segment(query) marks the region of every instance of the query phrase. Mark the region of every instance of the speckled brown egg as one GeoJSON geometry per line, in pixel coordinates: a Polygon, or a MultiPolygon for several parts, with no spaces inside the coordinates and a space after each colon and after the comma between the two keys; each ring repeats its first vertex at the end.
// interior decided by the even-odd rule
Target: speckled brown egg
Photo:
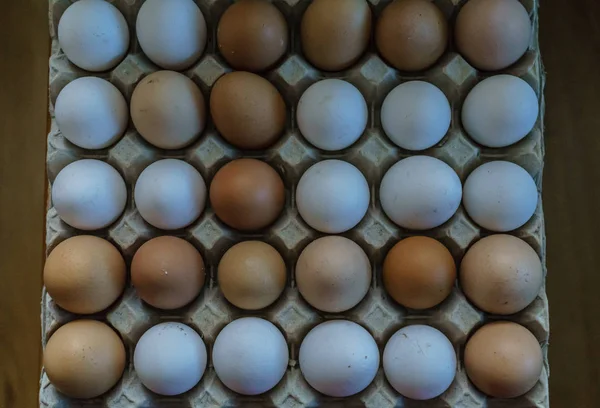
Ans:
{"type": "Polygon", "coordinates": [[[150,240],[142,245],[136,252],[133,258],[131,266],[131,275],[132,283],[141,299],[152,306],[162,309],[174,309],[182,307],[191,302],[199,293],[204,285],[205,277],[205,269],[202,257],[198,251],[193,245],[181,238],[170,236],[162,236],[150,240]]]}
{"type": "Polygon", "coordinates": [[[347,238],[339,236],[326,236],[313,241],[303,250],[298,259],[295,271],[295,278],[298,289],[304,299],[315,308],[325,312],[336,313],[345,311],[357,305],[364,297],[368,291],[371,281],[371,267],[368,257],[359,245],[347,238]]]}
{"type": "Polygon", "coordinates": [[[443,244],[432,238],[421,236],[414,236],[400,241],[388,252],[383,265],[383,280],[386,290],[394,300],[406,307],[417,309],[425,309],[430,308],[442,302],[451,292],[456,279],[456,268],[454,260],[450,252],[443,244]]]}
{"type": "Polygon", "coordinates": [[[473,245],[466,253],[461,263],[460,270],[460,284],[465,295],[480,309],[489,313],[505,315],[516,313],[528,306],[538,295],[543,283],[543,271],[541,261],[537,254],[525,241],[510,235],[499,234],[485,237],[473,245]]]}
{"type": "Polygon", "coordinates": [[[277,141],[283,132],[286,119],[286,105],[280,93],[269,81],[258,75],[247,72],[237,71],[222,76],[214,85],[210,98],[210,109],[213,121],[220,135],[227,141],[238,148],[253,150],[267,148],[277,141]]]}
{"type": "Polygon", "coordinates": [[[371,32],[371,13],[367,0],[314,0],[307,8],[302,18],[301,25],[301,37],[302,49],[305,57],[313,66],[326,71],[338,71],[348,68],[358,60],[368,45],[371,32]]]}
{"type": "Polygon", "coordinates": [[[478,389],[490,396],[498,398],[514,398],[524,394],[534,387],[538,381],[542,372],[543,356],[539,343],[532,333],[524,327],[513,322],[501,321],[484,325],[469,339],[465,347],[464,364],[468,377],[478,389]]]}
{"type": "Polygon", "coordinates": [[[448,25],[444,15],[438,7],[429,0],[395,0],[384,9],[377,23],[375,35],[377,48],[385,60],[394,67],[403,71],[416,71],[428,68],[432,65],[443,55],[448,43],[448,25]]]}
{"type": "Polygon", "coordinates": [[[264,162],[254,159],[238,159],[230,162],[221,168],[214,177],[210,187],[210,201],[213,209],[220,220],[233,228],[244,231],[257,230],[266,227],[274,222],[282,212],[285,202],[285,188],[282,179],[274,169],[264,162]]]}
{"type": "Polygon", "coordinates": [[[528,49],[532,30],[530,20],[527,12],[523,5],[517,0],[469,0],[462,8],[458,14],[455,26],[455,42],[460,53],[475,67],[482,70],[498,70],[508,67],[517,61],[528,49]]]}
{"type": "Polygon", "coordinates": [[[140,135],[151,144],[162,149],[180,149],[187,146],[200,136],[205,127],[207,118],[204,97],[199,87],[189,78],[183,74],[172,71],[158,71],[148,75],[137,84],[131,96],[130,111],[133,124],[140,135]]]}
{"type": "Polygon", "coordinates": [[[280,11],[270,2],[266,0],[240,0],[230,5],[220,19],[217,30],[217,42],[219,50],[228,63],[235,69],[255,72],[262,71],[274,65],[286,52],[288,45],[288,29],[286,20],[280,11]]]}
{"type": "Polygon", "coordinates": [[[232,247],[224,254],[219,263],[218,270],[218,285],[226,299],[234,305],[242,309],[251,310],[256,310],[264,308],[275,302],[284,290],[286,281],[286,265],[278,251],[270,245],[260,241],[245,241],[237,244],[232,247]]]}
{"type": "Polygon", "coordinates": [[[124,370],[126,359],[125,348],[120,338],[114,330],[104,323],[93,320],[77,320],[68,323],[61,327],[50,337],[44,351],[43,364],[49,380],[61,393],[74,398],[92,398],[102,395],[113,387],[119,380],[124,370]]]}
{"type": "Polygon", "coordinates": [[[44,269],[44,283],[48,293],[57,305],[73,313],[84,314],[96,313],[107,308],[120,296],[124,289],[126,281],[126,265],[120,253],[112,244],[105,240],[94,236],[81,235],[70,238],[60,243],[48,256],[44,269]]]}

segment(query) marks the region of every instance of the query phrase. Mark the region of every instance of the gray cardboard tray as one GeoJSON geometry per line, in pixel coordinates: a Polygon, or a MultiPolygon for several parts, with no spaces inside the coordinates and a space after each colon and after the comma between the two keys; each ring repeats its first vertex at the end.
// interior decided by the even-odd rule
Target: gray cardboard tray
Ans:
{"type": "MultiPolygon", "coordinates": [[[[280,141],[266,151],[249,153],[236,150],[221,139],[210,121],[200,139],[184,150],[166,151],[151,146],[138,135],[131,122],[124,137],[108,149],[91,151],[78,148],[66,140],[57,128],[53,111],[57,95],[66,84],[81,76],[95,75],[109,80],[130,100],[135,85],[145,76],[159,69],[142,54],[135,35],[135,19],[143,0],[111,0],[126,18],[131,31],[131,45],[127,57],[113,70],[99,74],[83,71],[69,62],[58,44],[56,32],[59,19],[71,0],[50,0],[50,32],[52,39],[50,63],[50,112],[52,122],[48,140],[47,169],[50,185],[63,167],[78,159],[93,158],[107,161],[121,173],[128,187],[128,203],[124,214],[110,227],[93,233],[115,244],[129,264],[135,251],[147,240],[166,233],[147,224],[137,211],[132,198],[135,181],[145,167],[160,158],[184,159],[198,169],[208,185],[218,169],[232,158],[247,156],[263,159],[282,175],[286,188],[286,210],[275,224],[260,234],[245,234],[232,230],[218,220],[209,205],[200,218],[188,228],[167,234],[185,238],[201,252],[207,266],[207,282],[199,297],[189,305],[176,311],[159,311],[142,302],[129,283],[121,298],[106,311],[92,317],[105,321],[119,332],[127,349],[128,360],[123,377],[113,389],[101,397],[85,401],[69,399],[55,390],[42,370],[40,393],[40,407],[217,407],[228,406],[293,408],[307,406],[346,407],[518,407],[548,407],[548,367],[547,358],[538,384],[524,396],[511,400],[488,399],[470,383],[461,362],[466,338],[485,322],[502,318],[484,314],[469,303],[457,285],[450,297],[437,307],[423,311],[408,310],[395,303],[383,290],[381,272],[383,257],[399,239],[413,235],[427,235],[438,239],[449,248],[458,263],[469,246],[488,233],[471,221],[462,207],[445,225],[423,232],[413,232],[397,227],[384,214],[376,197],[382,176],[397,160],[415,154],[395,147],[384,135],[380,125],[379,112],[384,98],[393,87],[408,80],[419,79],[433,83],[445,93],[453,109],[451,129],[439,144],[421,153],[439,158],[450,165],[463,181],[476,166],[491,160],[509,160],[522,166],[533,176],[541,193],[544,150],[543,131],[543,99],[544,73],[538,46],[538,0],[522,0],[532,19],[534,32],[528,52],[513,66],[503,72],[521,77],[531,85],[539,97],[541,114],[533,131],[519,143],[503,149],[487,149],[470,140],[460,123],[460,107],[470,89],[489,74],[478,72],[451,48],[432,69],[413,75],[402,74],[385,64],[371,43],[368,51],[351,69],[338,73],[323,73],[310,66],[301,53],[298,31],[301,17],[310,0],[272,0],[287,19],[292,34],[287,54],[274,69],[264,74],[283,94],[288,110],[287,129],[280,141]],[[322,321],[333,318],[345,318],[361,324],[373,335],[381,350],[394,332],[407,324],[424,323],[438,328],[450,338],[458,354],[459,366],[455,381],[441,397],[423,402],[402,398],[386,381],[381,368],[373,383],[361,393],[346,399],[327,398],[311,388],[302,377],[297,362],[299,344],[309,330],[322,321]],[[370,185],[372,200],[368,213],[358,226],[345,234],[365,250],[374,268],[372,285],[366,297],[354,308],[342,314],[324,314],[314,309],[300,297],[294,281],[295,259],[308,243],[321,235],[302,222],[295,205],[294,191],[302,173],[315,162],[328,158],[338,158],[352,163],[364,173],[370,185]],[[132,357],[136,342],[147,329],[159,322],[173,320],[188,324],[201,334],[210,354],[215,337],[226,324],[236,318],[249,315],[266,318],[280,328],[288,342],[290,353],[289,367],[282,381],[271,391],[257,397],[245,397],[228,390],[218,379],[210,361],[201,382],[187,393],[176,397],[161,397],[144,388],[133,370],[132,357]],[[369,106],[368,128],[355,145],[340,152],[325,153],[309,145],[298,132],[294,110],[303,91],[317,80],[330,77],[348,80],[362,92],[369,106]],[[287,288],[279,300],[266,309],[253,313],[237,309],[225,300],[216,284],[216,268],[221,255],[235,243],[250,238],[264,240],[278,249],[286,261],[288,272],[287,288]]],[[[202,89],[206,102],[216,80],[230,69],[216,49],[216,24],[231,0],[196,0],[207,21],[209,37],[205,53],[193,67],[184,72],[202,89]]],[[[546,352],[549,335],[548,303],[544,287],[536,300],[522,312],[508,317],[531,330],[546,352]]],[[[541,195],[538,207],[531,221],[512,233],[530,243],[545,264],[545,239],[541,195]]],[[[79,317],[58,308],[44,289],[42,301],[42,345],[60,325],[79,317]]],[[[83,233],[62,222],[50,202],[47,214],[46,253],[71,236],[83,233]]],[[[434,0],[451,22],[465,0],[434,0]]],[[[391,0],[369,0],[375,19],[391,0]]]]}

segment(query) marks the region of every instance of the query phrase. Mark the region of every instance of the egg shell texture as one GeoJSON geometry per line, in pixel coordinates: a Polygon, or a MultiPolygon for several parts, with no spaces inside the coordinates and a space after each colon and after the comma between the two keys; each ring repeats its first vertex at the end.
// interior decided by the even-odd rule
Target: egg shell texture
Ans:
{"type": "Polygon", "coordinates": [[[179,149],[188,145],[202,133],[206,124],[206,109],[203,94],[194,82],[182,74],[172,71],[160,71],[150,74],[138,83],[133,92],[130,105],[131,118],[136,129],[142,137],[154,146],[165,149],[179,149]]]}
{"type": "Polygon", "coordinates": [[[77,146],[87,149],[98,149],[105,148],[116,142],[125,132],[128,122],[128,107],[124,97],[114,85],[107,81],[96,77],[82,77],[68,84],[61,92],[57,98],[55,108],[55,115],[57,124],[64,137],[77,146]]]}
{"type": "Polygon", "coordinates": [[[47,376],[60,391],[71,397],[84,399],[97,397],[112,388],[118,381],[123,373],[126,361],[125,348],[122,341],[114,330],[104,323],[93,320],[76,320],[61,327],[51,336],[44,350],[44,365],[47,376]]]}
{"type": "Polygon", "coordinates": [[[47,258],[44,268],[44,284],[48,292],[59,306],[73,313],[88,314],[100,312],[110,306],[122,293],[125,287],[127,274],[125,262],[119,251],[109,242],[100,238],[88,235],[78,235],[64,241],[55,248],[47,258]]]}
{"type": "Polygon", "coordinates": [[[336,313],[345,311],[357,305],[365,296],[370,286],[371,280],[371,266],[368,258],[360,246],[347,238],[336,236],[326,236],[311,242],[302,252],[298,258],[295,270],[295,280],[301,295],[308,302],[314,307],[325,312],[336,313]]]}
{"type": "Polygon", "coordinates": [[[203,375],[207,364],[207,353],[205,344],[199,335],[192,329],[184,324],[173,322],[166,322],[154,326],[144,333],[136,345],[133,358],[135,371],[144,385],[155,393],[168,396],[177,395],[187,391],[196,385],[203,375]]]}
{"type": "Polygon", "coordinates": [[[302,49],[305,58],[315,66],[325,71],[339,71],[348,68],[360,58],[366,49],[370,39],[372,20],[371,10],[366,0],[317,0],[312,2],[303,15],[300,28],[302,49]]]}
{"type": "Polygon", "coordinates": [[[525,7],[517,0],[469,0],[462,8],[457,17],[455,27],[455,39],[457,47],[463,56],[477,68],[484,70],[498,70],[506,68],[517,61],[528,49],[530,42],[532,28],[530,18],[525,7]]]}
{"type": "Polygon", "coordinates": [[[223,383],[232,390],[245,395],[256,395],[267,391],[274,387],[284,376],[288,363],[288,350],[285,339],[279,330],[271,323],[263,319],[252,317],[248,317],[235,320],[226,326],[218,335],[213,348],[212,359],[216,374],[223,383]]]}
{"type": "Polygon", "coordinates": [[[369,332],[356,323],[344,320],[334,320],[320,324],[310,331],[304,339],[300,347],[299,356],[299,365],[306,381],[317,390],[329,396],[336,397],[345,397],[353,395],[365,389],[375,377],[379,364],[379,353],[377,345],[369,332]]]}
{"type": "Polygon", "coordinates": [[[417,309],[426,309],[437,305],[449,296],[454,286],[456,278],[456,267],[451,253],[444,245],[432,238],[420,236],[414,236],[405,239],[396,244],[386,255],[383,265],[383,282],[387,291],[394,300],[406,307],[417,309]]]}
{"type": "Polygon", "coordinates": [[[105,71],[113,68],[126,56],[129,46],[129,30],[126,20],[119,10],[111,4],[103,0],[81,0],[68,7],[62,15],[57,31],[58,38],[61,47],[67,58],[74,64],[82,69],[94,72],[105,71]]]}
{"type": "Polygon", "coordinates": [[[154,162],[141,173],[135,184],[134,196],[137,209],[144,220],[155,227],[167,230],[174,230],[188,226],[197,219],[204,209],[207,194],[205,182],[199,172],[191,165],[181,160],[171,159],[165,159],[154,162]]]}
{"type": "Polygon", "coordinates": [[[448,389],[455,377],[457,366],[457,360],[456,353],[449,339],[440,331],[430,326],[422,325],[411,325],[401,329],[392,336],[386,345],[383,354],[383,368],[387,379],[398,392],[409,398],[417,400],[428,400],[438,396],[448,389]]]}
{"type": "Polygon", "coordinates": [[[218,48],[222,56],[234,69],[253,72],[262,71],[274,65],[287,52],[289,34],[286,20],[282,13],[270,2],[266,0],[241,0],[229,6],[218,22],[217,39],[218,48]]]}
{"type": "Polygon", "coordinates": [[[537,382],[542,371],[543,356],[542,351],[535,337],[524,327],[513,322],[500,321],[484,325],[469,339],[465,347],[464,358],[465,369],[470,379],[482,392],[497,398],[515,398],[529,391],[537,382]]]}
{"type": "Polygon", "coordinates": [[[187,68],[199,59],[205,48],[207,40],[207,28],[203,14],[193,0],[170,0],[166,2],[162,0],[146,0],[138,13],[136,21],[136,32],[138,41],[144,53],[155,63],[162,68],[179,71],[187,68]]]}
{"type": "MultiPolygon", "coordinates": [[[[348,161],[359,169],[366,178],[372,198],[365,216],[357,226],[342,234],[361,246],[375,267],[372,287],[357,307],[337,315],[363,325],[373,335],[381,352],[392,334],[409,322],[430,324],[442,330],[459,350],[473,331],[489,318],[470,303],[459,288],[455,288],[445,302],[427,311],[417,311],[399,306],[384,291],[380,268],[386,253],[400,240],[409,236],[425,234],[438,240],[448,247],[457,263],[477,239],[490,233],[475,225],[461,206],[452,218],[440,227],[420,232],[399,228],[383,214],[378,197],[381,178],[393,164],[412,153],[394,146],[383,132],[379,121],[381,105],[388,92],[401,83],[418,78],[433,84],[442,90],[451,104],[453,116],[451,127],[443,141],[422,153],[447,162],[464,182],[468,174],[483,162],[502,159],[517,163],[529,172],[540,188],[544,148],[541,117],[528,137],[508,148],[488,149],[472,142],[460,124],[460,108],[469,90],[487,75],[476,71],[451,48],[429,70],[410,75],[391,68],[378,54],[373,41],[364,55],[347,71],[322,74],[302,57],[299,30],[301,17],[309,2],[304,0],[273,0],[286,19],[290,30],[290,47],[279,63],[261,74],[275,84],[286,101],[288,119],[282,136],[273,146],[249,154],[274,167],[284,181],[286,192],[286,206],[274,223],[259,233],[241,233],[221,222],[209,205],[196,221],[175,234],[193,244],[203,255],[207,268],[207,280],[200,296],[183,308],[166,313],[144,304],[129,284],[118,302],[99,315],[120,333],[128,350],[133,350],[136,342],[147,329],[167,318],[186,323],[201,335],[210,350],[218,333],[227,323],[250,313],[232,306],[222,295],[218,287],[216,267],[223,254],[235,243],[250,239],[264,240],[278,250],[291,270],[303,248],[322,234],[306,225],[298,213],[295,201],[295,187],[303,173],[317,161],[334,158],[348,161]],[[312,147],[299,132],[294,114],[299,98],[307,87],[324,77],[346,80],[358,88],[366,100],[369,115],[365,132],[355,144],[344,150],[329,153],[312,147]]],[[[108,162],[122,174],[131,194],[142,170],[156,160],[167,158],[183,159],[196,167],[209,186],[219,168],[232,159],[248,154],[224,142],[210,121],[200,137],[184,148],[166,151],[147,144],[130,123],[124,136],[115,145],[93,152],[94,157],[108,162]]],[[[228,390],[217,378],[210,363],[199,384],[187,393],[167,399],[181,405],[229,406],[234,405],[287,406],[335,406],[340,400],[320,394],[304,380],[297,366],[290,364],[281,382],[273,390],[257,396],[247,397],[228,390]]],[[[299,345],[310,329],[333,316],[319,313],[301,298],[290,269],[284,292],[278,300],[263,310],[251,313],[272,321],[286,337],[292,361],[297,358],[299,345]]],[[[219,18],[230,4],[231,0],[212,0],[198,3],[206,18],[210,41],[202,58],[183,73],[196,83],[207,99],[216,80],[231,69],[215,49],[216,29],[219,18]]],[[[130,195],[125,211],[114,224],[95,233],[117,246],[128,263],[143,242],[166,232],[152,227],[142,219],[130,195]]],[[[50,28],[53,40],[49,80],[51,117],[57,95],[64,86],[75,78],[91,75],[71,64],[60,50],[56,37],[56,26],[70,0],[50,0],[50,28]]],[[[132,369],[132,353],[127,354],[128,363],[122,380],[106,394],[87,402],[98,407],[118,406],[124,402],[138,406],[164,405],[165,399],[144,388],[132,369]]],[[[98,75],[114,84],[129,102],[134,88],[142,78],[158,69],[143,53],[134,40],[128,55],[115,69],[98,75]]],[[[343,404],[386,408],[416,405],[392,389],[380,369],[373,382],[361,393],[343,400],[343,404]]],[[[426,406],[469,406],[494,407],[504,402],[484,396],[468,380],[463,369],[449,389],[426,406]]],[[[48,138],[48,175],[51,185],[60,170],[74,160],[91,155],[67,142],[53,119],[48,138]]],[[[549,331],[546,295],[543,289],[531,305],[510,318],[528,328],[545,348],[549,331]]],[[[505,72],[525,80],[541,99],[543,86],[539,49],[535,35],[527,54],[505,72]]],[[[540,204],[529,223],[511,233],[523,239],[545,260],[543,213],[540,204]]],[[[59,327],[74,317],[57,306],[45,291],[42,304],[43,343],[59,327]]],[[[68,237],[81,233],[60,220],[54,207],[49,207],[47,215],[47,253],[68,237]]],[[[548,404],[547,362],[544,358],[544,370],[533,390],[511,402],[526,408],[546,408],[548,404]]],[[[59,393],[43,372],[40,391],[41,405],[57,406],[74,402],[59,393]]],[[[132,29],[142,1],[114,0],[113,4],[123,13],[132,29]]],[[[454,0],[435,0],[448,19],[459,11],[454,0]]],[[[524,0],[537,31],[538,0],[524,0]]],[[[369,1],[374,21],[390,0],[369,1]]]]}
{"type": "Polygon", "coordinates": [[[255,150],[270,147],[282,134],[286,120],[286,105],[279,91],[268,81],[258,75],[247,72],[236,71],[222,76],[215,84],[210,97],[210,106],[211,116],[220,135],[227,141],[238,148],[255,150]]]}
{"type": "Polygon", "coordinates": [[[211,204],[217,216],[226,224],[236,229],[244,231],[261,229],[273,223],[280,214],[283,209],[285,201],[285,188],[280,176],[274,169],[264,162],[254,159],[238,159],[228,163],[217,172],[210,186],[210,198],[211,204]]]}
{"type": "Polygon", "coordinates": [[[380,54],[395,68],[405,71],[415,71],[427,69],[441,57],[447,47],[448,39],[448,24],[443,13],[433,2],[426,0],[400,0],[393,2],[384,8],[377,22],[375,33],[375,41],[380,54]]]}
{"type": "Polygon", "coordinates": [[[510,235],[496,234],[484,238],[474,244],[467,252],[463,258],[460,267],[460,283],[465,295],[479,308],[489,313],[504,315],[509,315],[520,311],[533,302],[539,294],[544,278],[543,268],[539,257],[529,245],[520,239],[510,235]]]}
{"type": "Polygon", "coordinates": [[[63,168],[56,178],[52,187],[52,202],[59,217],[65,222],[73,227],[83,230],[97,230],[109,226],[120,216],[125,208],[127,197],[126,185],[120,174],[111,166],[103,161],[92,159],[82,159],[74,162],[63,168]]]}
{"type": "Polygon", "coordinates": [[[186,305],[198,295],[204,284],[205,278],[205,267],[202,257],[192,244],[180,238],[169,236],[161,236],[146,242],[138,250],[134,256],[131,265],[131,279],[137,293],[140,298],[151,305],[160,309],[176,309],[186,305]]]}
{"type": "Polygon", "coordinates": [[[242,309],[251,310],[261,309],[270,305],[279,297],[285,288],[287,274],[284,260],[275,248],[261,241],[245,241],[235,245],[226,252],[218,263],[218,285],[226,299],[234,305],[242,309]]]}

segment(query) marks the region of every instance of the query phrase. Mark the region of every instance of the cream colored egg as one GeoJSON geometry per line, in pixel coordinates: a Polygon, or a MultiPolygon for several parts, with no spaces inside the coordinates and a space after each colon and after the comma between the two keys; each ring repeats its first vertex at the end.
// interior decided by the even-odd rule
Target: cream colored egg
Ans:
{"type": "Polygon", "coordinates": [[[468,250],[463,259],[460,268],[460,281],[461,287],[465,294],[478,308],[489,313],[505,315],[519,312],[533,302],[540,292],[544,280],[542,264],[536,252],[525,241],[510,235],[499,234],[486,237],[477,242],[468,250]]]}
{"type": "Polygon", "coordinates": [[[206,110],[204,98],[198,86],[189,78],[182,74],[171,71],[159,71],[145,77],[135,88],[131,100],[131,116],[135,127],[142,137],[154,146],[165,149],[179,149],[188,145],[200,136],[206,124],[206,110]]]}
{"type": "Polygon", "coordinates": [[[371,281],[371,266],[367,256],[360,246],[348,238],[337,236],[327,236],[316,240],[311,243],[303,250],[298,259],[295,272],[296,283],[303,298],[314,307],[325,312],[338,313],[349,309],[357,305],[364,297],[368,291],[371,281]]]}

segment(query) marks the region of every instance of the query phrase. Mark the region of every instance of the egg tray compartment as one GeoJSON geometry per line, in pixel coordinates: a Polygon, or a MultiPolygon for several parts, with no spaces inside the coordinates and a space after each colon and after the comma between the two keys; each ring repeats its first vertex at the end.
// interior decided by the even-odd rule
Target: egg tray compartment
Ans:
{"type": "MultiPolygon", "coordinates": [[[[118,247],[129,266],[136,250],[146,241],[159,235],[175,235],[189,240],[201,253],[207,266],[207,280],[201,294],[189,306],[173,311],[161,311],[141,302],[129,282],[122,297],[106,311],[90,317],[108,322],[121,336],[127,349],[127,364],[122,380],[106,394],[93,400],[73,400],[57,392],[42,369],[40,388],[40,407],[80,407],[290,407],[316,406],[337,407],[490,407],[548,407],[548,358],[539,381],[531,391],[515,400],[487,398],[470,383],[461,362],[466,339],[485,322],[504,319],[518,322],[532,331],[546,352],[549,333],[548,301],[544,290],[524,311],[507,317],[485,315],[468,302],[457,284],[449,298],[435,308],[419,311],[402,308],[387,295],[382,284],[382,262],[389,249],[400,239],[414,235],[428,235],[448,246],[458,265],[468,247],[488,233],[469,219],[462,206],[446,224],[428,231],[410,231],[397,227],[385,216],[378,201],[379,185],[385,172],[400,159],[416,154],[393,146],[381,129],[379,113],[385,95],[399,83],[417,78],[437,85],[447,95],[453,110],[451,129],[439,144],[421,153],[442,159],[456,171],[462,182],[475,167],[490,160],[508,160],[523,166],[535,179],[540,193],[544,152],[543,129],[543,97],[544,75],[538,47],[538,0],[522,0],[533,22],[533,34],[528,52],[513,66],[503,72],[519,76],[529,83],[539,97],[541,114],[532,133],[515,145],[500,149],[485,148],[470,140],[460,123],[460,109],[466,95],[477,82],[492,74],[476,71],[451,46],[438,63],[428,71],[412,75],[391,69],[378,55],[372,40],[367,53],[351,68],[339,73],[321,73],[303,59],[298,35],[300,20],[309,0],[273,0],[286,17],[291,33],[290,49],[275,68],[264,74],[284,96],[288,111],[286,133],[273,147],[261,152],[240,152],[220,138],[210,120],[201,138],[183,150],[167,151],[150,146],[139,136],[130,122],[124,137],[107,149],[93,151],[81,149],[68,142],[57,128],[53,110],[58,93],[67,83],[81,76],[95,75],[111,81],[129,100],[136,84],[145,76],[160,69],[143,55],[135,36],[135,19],[143,0],[113,0],[130,26],[131,43],[128,55],[115,69],[100,74],[83,71],[69,62],[57,42],[56,29],[61,16],[71,0],[50,0],[50,28],[52,40],[50,63],[50,101],[51,129],[48,137],[47,170],[51,185],[61,169],[77,159],[92,158],[109,162],[123,177],[128,187],[128,201],[125,212],[111,227],[90,233],[107,239],[118,247]],[[402,398],[386,381],[381,366],[373,383],[358,395],[342,399],[326,397],[310,387],[301,375],[297,360],[300,343],[309,330],[324,320],[342,318],[359,323],[373,335],[381,351],[394,332],[407,324],[426,323],[443,331],[453,343],[459,359],[457,375],[449,389],[439,397],[425,402],[402,398]],[[303,172],[317,161],[331,158],[346,160],[361,170],[370,185],[371,201],[367,215],[358,226],[343,235],[358,243],[368,255],[373,268],[373,280],[367,296],[354,308],[341,314],[324,314],[311,307],[300,296],[294,282],[295,261],[305,245],[324,234],[312,230],[300,217],[295,206],[295,188],[303,172]],[[202,216],[188,228],[174,232],[158,230],[143,221],[132,200],[135,181],[146,165],[163,158],[180,158],[195,166],[209,185],[217,169],[237,157],[255,157],[266,161],[282,176],[286,189],[286,209],[273,226],[252,234],[232,230],[219,221],[208,204],[202,216]],[[227,323],[241,316],[259,316],[271,321],[283,332],[290,349],[289,367],[283,379],[274,389],[255,397],[242,396],[227,389],[216,376],[210,357],[215,337],[227,323]],[[137,340],[151,325],[170,320],[186,323],[201,334],[209,351],[209,365],[200,383],[188,392],[176,397],[162,397],[144,388],[133,370],[132,356],[137,340]],[[351,82],[362,92],[370,109],[367,130],[353,146],[339,152],[322,152],[305,142],[295,123],[295,108],[304,89],[322,78],[339,78],[351,82]],[[216,271],[220,258],[234,243],[250,239],[264,240],[279,250],[286,262],[289,278],[283,295],[271,307],[255,312],[242,311],[228,303],[217,288],[216,271]]],[[[206,101],[217,78],[231,70],[216,49],[216,24],[231,0],[196,0],[206,18],[208,29],[207,49],[199,61],[185,72],[201,89],[206,101]]],[[[67,322],[80,317],[58,308],[44,289],[42,297],[42,340],[44,347],[52,332],[67,322]]],[[[532,220],[512,233],[525,240],[535,249],[545,265],[545,235],[541,198],[532,220]]],[[[68,237],[85,233],[63,223],[49,202],[46,232],[46,254],[68,237]]],[[[435,0],[451,23],[464,0],[435,0]]],[[[370,0],[374,20],[391,0],[370,0]]]]}

